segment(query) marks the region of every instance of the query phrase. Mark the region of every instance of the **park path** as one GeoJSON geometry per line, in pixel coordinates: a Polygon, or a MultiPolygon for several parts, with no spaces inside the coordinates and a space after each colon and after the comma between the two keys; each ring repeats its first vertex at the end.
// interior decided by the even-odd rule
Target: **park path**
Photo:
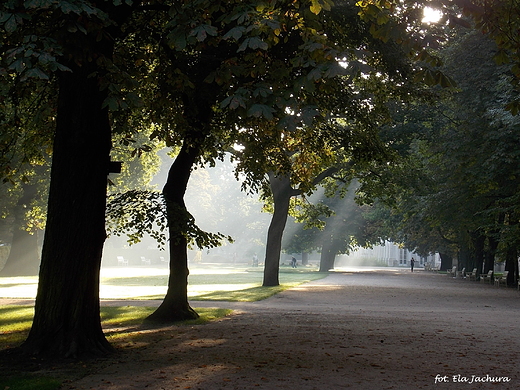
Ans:
{"type": "Polygon", "coordinates": [[[157,329],[140,329],[144,335],[112,358],[86,364],[87,375],[66,385],[64,389],[100,389],[113,390],[146,389],[245,389],[361,389],[496,389],[507,390],[520,388],[518,322],[520,311],[520,293],[512,289],[500,288],[432,273],[397,270],[379,270],[372,272],[337,272],[323,279],[293,288],[264,301],[243,303],[194,301],[192,307],[226,307],[236,310],[233,314],[221,320],[200,326],[175,326],[157,329]]]}

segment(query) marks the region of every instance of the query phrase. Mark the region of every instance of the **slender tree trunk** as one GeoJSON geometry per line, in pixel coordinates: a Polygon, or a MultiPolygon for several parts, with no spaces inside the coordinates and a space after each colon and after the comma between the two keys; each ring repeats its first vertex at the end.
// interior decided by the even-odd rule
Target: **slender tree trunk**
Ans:
{"type": "Polygon", "coordinates": [[[190,146],[191,142],[185,141],[179,154],[170,168],[166,184],[163,189],[163,193],[166,203],[169,234],[170,270],[167,293],[162,303],[146,320],[154,322],[166,323],[198,318],[198,314],[191,308],[188,302],[187,289],[189,271],[188,266],[186,231],[189,215],[185,205],[184,198],[192,168],[199,154],[199,149],[190,146]]]}
{"type": "Polygon", "coordinates": [[[75,357],[85,354],[104,354],[113,350],[102,332],[99,311],[99,275],[103,245],[106,237],[105,226],[106,188],[111,137],[111,132],[107,110],[101,108],[107,92],[100,92],[97,78],[91,75],[97,69],[91,62],[85,62],[82,67],[73,62],[68,65],[73,71],[60,74],[59,87],[60,87],[48,206],[48,215],[44,240],[33,324],[28,337],[22,347],[26,351],[33,354],[43,354],[52,357],[75,357]]]}
{"type": "Polygon", "coordinates": [[[280,254],[282,246],[282,242],[283,232],[285,228],[289,210],[290,199],[293,191],[290,181],[290,177],[286,175],[282,175],[276,176],[272,171],[269,175],[270,185],[274,200],[274,211],[268,231],[265,260],[263,286],[275,286],[279,285],[279,272],[280,254]]]}

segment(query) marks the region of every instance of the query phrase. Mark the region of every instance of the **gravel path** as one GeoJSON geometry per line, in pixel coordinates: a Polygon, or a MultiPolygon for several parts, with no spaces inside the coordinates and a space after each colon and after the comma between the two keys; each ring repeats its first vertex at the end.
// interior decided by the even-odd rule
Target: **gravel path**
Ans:
{"type": "MultiPolygon", "coordinates": [[[[363,389],[520,389],[518,320],[520,316],[520,293],[513,289],[500,288],[432,273],[396,270],[334,274],[323,279],[288,290],[267,300],[253,303],[207,302],[192,302],[193,307],[229,307],[236,311],[230,316],[206,325],[189,327],[175,326],[143,331],[144,337],[114,356],[88,365],[89,375],[65,385],[64,389],[102,389],[113,390],[146,389],[248,389],[363,389]]],[[[122,304],[116,301],[102,304],[122,304]]]]}

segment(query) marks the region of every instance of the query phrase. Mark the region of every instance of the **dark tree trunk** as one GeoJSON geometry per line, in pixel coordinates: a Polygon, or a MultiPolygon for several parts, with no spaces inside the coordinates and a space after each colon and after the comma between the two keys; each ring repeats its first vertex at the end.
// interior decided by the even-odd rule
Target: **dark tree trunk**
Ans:
{"type": "Polygon", "coordinates": [[[485,235],[480,232],[478,232],[474,238],[473,263],[470,272],[473,268],[477,268],[476,280],[479,280],[481,271],[482,265],[484,261],[484,251],[486,238],[485,235]]]}
{"type": "Polygon", "coordinates": [[[214,49],[208,48],[209,55],[198,58],[196,63],[191,63],[196,59],[179,57],[177,52],[169,51],[173,65],[182,69],[188,65],[190,69],[183,69],[189,76],[194,85],[194,89],[187,89],[182,93],[183,109],[183,115],[187,125],[185,131],[183,145],[169,171],[167,181],[163,189],[163,195],[166,203],[169,237],[170,263],[170,272],[167,293],[162,303],[146,320],[153,322],[166,323],[199,318],[199,316],[188,304],[187,288],[189,271],[188,267],[187,240],[188,223],[191,216],[188,212],[184,201],[184,197],[192,169],[203,152],[205,139],[211,134],[214,114],[213,105],[218,101],[217,97],[220,92],[218,85],[209,83],[205,80],[211,73],[220,66],[221,60],[218,53],[211,53],[214,49]]]}
{"type": "Polygon", "coordinates": [[[100,92],[97,78],[92,76],[96,66],[86,61],[82,67],[73,62],[68,65],[73,71],[60,74],[59,87],[60,87],[48,206],[48,215],[44,240],[33,324],[28,337],[22,347],[26,352],[54,357],[76,357],[80,355],[104,354],[113,350],[102,332],[99,311],[99,275],[103,245],[106,237],[105,228],[106,189],[109,154],[111,146],[111,133],[107,109],[101,108],[106,96],[106,92],[100,92]]]}
{"type": "Polygon", "coordinates": [[[36,194],[36,187],[33,185],[23,184],[23,194],[20,198],[14,211],[14,222],[13,220],[14,229],[9,256],[4,267],[0,273],[3,276],[37,275],[40,261],[40,255],[38,245],[38,239],[37,232],[29,232],[19,227],[24,226],[24,215],[26,208],[34,198],[36,194]]]}
{"type": "Polygon", "coordinates": [[[471,267],[471,263],[470,259],[471,255],[471,251],[468,244],[464,243],[465,244],[461,244],[460,249],[458,255],[458,269],[460,270],[464,267],[468,273],[469,272],[471,267]]]}
{"type": "Polygon", "coordinates": [[[483,274],[487,274],[490,270],[494,270],[495,256],[497,249],[498,249],[499,241],[495,239],[496,238],[492,235],[488,237],[488,244],[486,252],[485,250],[484,261],[484,265],[483,274]]]}
{"type": "Polygon", "coordinates": [[[322,248],[320,259],[320,263],[319,272],[327,272],[334,268],[335,258],[337,254],[337,249],[335,244],[334,246],[334,241],[332,237],[328,236],[324,241],[322,248]]]}
{"type": "Polygon", "coordinates": [[[275,286],[279,285],[279,272],[280,254],[282,246],[282,242],[283,232],[285,228],[289,210],[290,199],[292,195],[293,190],[291,186],[290,177],[286,175],[282,175],[276,176],[272,171],[269,175],[270,185],[274,201],[274,211],[268,231],[265,260],[263,286],[275,286]]]}
{"type": "Polygon", "coordinates": [[[518,263],[518,256],[516,248],[512,247],[508,248],[506,252],[505,267],[505,271],[509,271],[508,273],[507,280],[506,282],[508,286],[512,286],[513,285],[515,281],[518,263]]]}
{"type": "Polygon", "coordinates": [[[441,259],[441,265],[440,270],[445,271],[452,268],[453,260],[453,258],[449,255],[445,253],[439,253],[439,255],[441,259]]]}
{"type": "Polygon", "coordinates": [[[192,168],[199,154],[199,148],[190,146],[191,142],[185,141],[181,150],[170,168],[166,184],[163,189],[163,193],[166,203],[169,234],[170,266],[170,272],[167,293],[162,303],[146,320],[153,322],[166,323],[198,318],[198,314],[191,308],[188,302],[187,287],[189,271],[188,266],[186,231],[189,215],[185,205],[184,198],[192,168]]]}
{"type": "Polygon", "coordinates": [[[307,265],[309,264],[309,256],[308,252],[302,252],[302,265],[306,266],[307,265]]]}

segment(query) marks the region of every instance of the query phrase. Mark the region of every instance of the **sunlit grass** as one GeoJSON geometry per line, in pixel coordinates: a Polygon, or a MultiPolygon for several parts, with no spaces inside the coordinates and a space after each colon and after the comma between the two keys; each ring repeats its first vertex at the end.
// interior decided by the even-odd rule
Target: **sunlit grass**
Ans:
{"type": "MultiPolygon", "coordinates": [[[[233,268],[225,269],[197,269],[189,275],[188,283],[188,296],[190,300],[235,301],[249,302],[265,299],[288,288],[317,279],[323,278],[327,274],[318,272],[313,268],[302,267],[295,269],[282,267],[279,272],[280,286],[274,287],[262,287],[263,277],[263,269],[259,268],[239,269],[233,268]]],[[[105,298],[109,297],[123,299],[127,298],[147,300],[154,299],[163,299],[166,292],[168,275],[162,274],[160,275],[132,276],[124,275],[120,277],[116,275],[109,277],[102,278],[102,291],[105,298]]]]}
{"type": "MultiPolygon", "coordinates": [[[[156,309],[152,307],[125,306],[121,307],[102,307],[100,314],[104,331],[108,341],[116,347],[138,347],[143,344],[149,344],[151,331],[142,326],[144,319],[156,309]]],[[[10,306],[0,306],[0,350],[19,346],[26,338],[31,327],[34,310],[33,306],[8,305],[10,306]]],[[[62,383],[60,379],[23,372],[1,371],[0,376],[0,390],[6,389],[15,390],[56,390],[61,388],[62,383]]],[[[207,323],[229,315],[232,311],[227,309],[200,308],[196,310],[199,315],[199,319],[179,322],[175,326],[198,325],[207,323]]]]}
{"type": "MultiPolygon", "coordinates": [[[[261,289],[263,274],[263,268],[240,268],[216,266],[211,268],[195,268],[191,270],[188,282],[188,296],[190,300],[213,300],[252,301],[264,299],[286,288],[320,278],[325,275],[317,272],[315,268],[305,267],[294,269],[286,267],[280,267],[280,288],[261,289]]],[[[166,293],[168,277],[168,269],[162,268],[149,268],[115,267],[102,270],[101,275],[100,295],[102,299],[163,299],[166,293]]],[[[0,278],[0,297],[13,298],[35,298],[37,282],[37,277],[0,278]]]]}
{"type": "Polygon", "coordinates": [[[6,306],[0,306],[0,349],[3,349],[15,346],[21,344],[26,337],[31,326],[34,313],[34,308],[31,306],[21,306],[10,305],[6,306]]]}
{"type": "MultiPolygon", "coordinates": [[[[263,277],[263,270],[259,268],[258,270],[251,270],[242,273],[216,274],[207,275],[201,274],[192,275],[189,277],[188,294],[190,300],[195,301],[220,301],[251,302],[266,299],[282,291],[295,286],[325,277],[327,273],[319,273],[305,268],[297,269],[280,269],[279,277],[281,285],[273,287],[262,287],[263,277]]],[[[135,299],[160,299],[164,298],[164,294],[145,294],[147,295],[136,296],[135,299]]]]}
{"type": "MultiPolygon", "coordinates": [[[[103,327],[109,341],[113,341],[134,336],[138,336],[137,328],[142,324],[145,318],[156,309],[152,307],[135,306],[109,307],[105,306],[101,308],[100,314],[103,327]]],[[[7,306],[0,306],[0,350],[19,346],[26,338],[31,327],[34,310],[32,306],[9,305],[7,306]]],[[[199,318],[195,320],[184,321],[176,323],[177,326],[189,325],[201,325],[229,315],[232,310],[213,308],[199,308],[195,309],[199,315],[199,318]]]]}

